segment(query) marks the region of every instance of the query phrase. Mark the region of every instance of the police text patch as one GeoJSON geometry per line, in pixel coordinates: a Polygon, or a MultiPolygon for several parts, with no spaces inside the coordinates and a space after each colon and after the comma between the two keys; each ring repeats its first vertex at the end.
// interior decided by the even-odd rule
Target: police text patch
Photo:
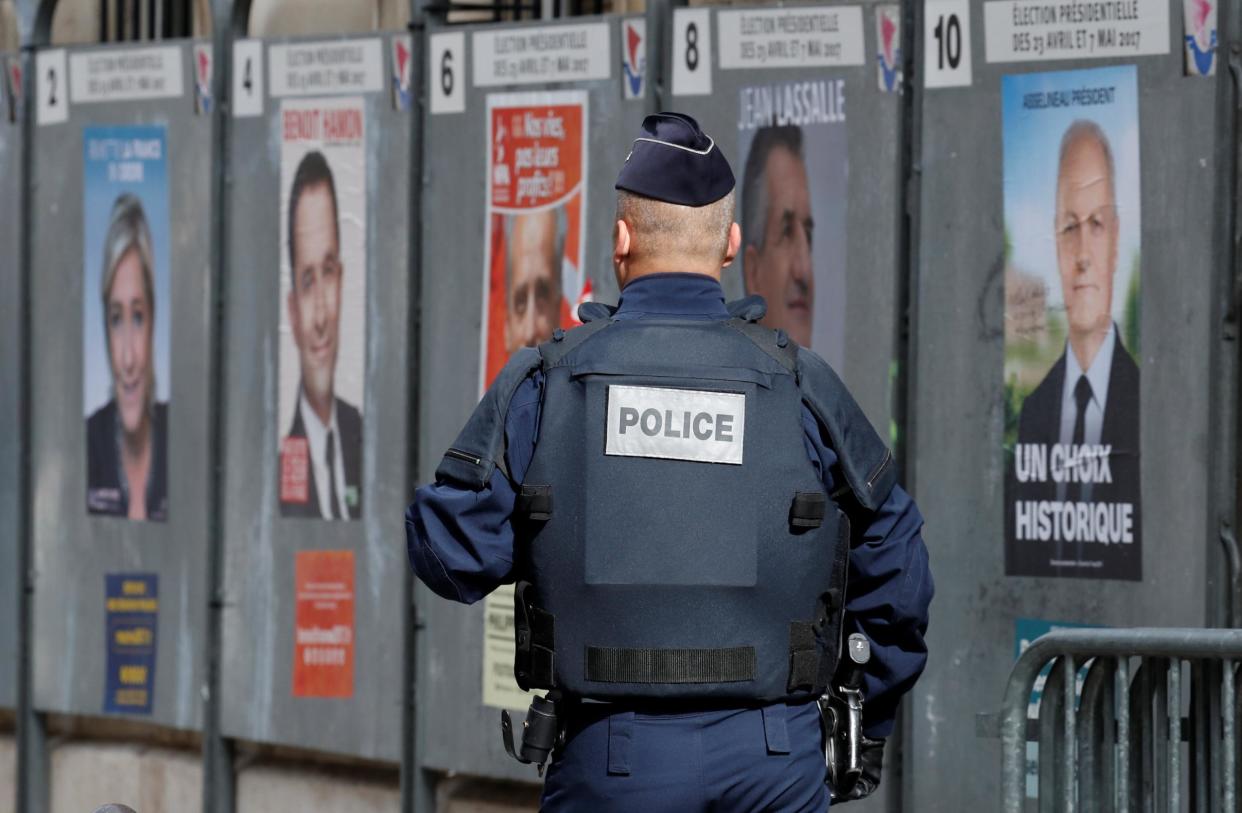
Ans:
{"type": "Polygon", "coordinates": [[[743,436],[745,421],[745,394],[623,385],[612,385],[608,388],[606,454],[611,455],[661,458],[740,465],[743,461],[743,436]]]}

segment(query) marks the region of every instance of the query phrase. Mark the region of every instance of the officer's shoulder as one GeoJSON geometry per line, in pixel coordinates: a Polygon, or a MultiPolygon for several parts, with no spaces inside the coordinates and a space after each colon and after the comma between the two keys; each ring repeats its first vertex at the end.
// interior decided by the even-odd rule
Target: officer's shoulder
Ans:
{"type": "Polygon", "coordinates": [[[797,349],[798,381],[803,399],[821,426],[828,434],[848,485],[856,501],[867,510],[875,510],[884,502],[896,481],[891,453],[831,365],[817,354],[799,345],[797,349]]]}

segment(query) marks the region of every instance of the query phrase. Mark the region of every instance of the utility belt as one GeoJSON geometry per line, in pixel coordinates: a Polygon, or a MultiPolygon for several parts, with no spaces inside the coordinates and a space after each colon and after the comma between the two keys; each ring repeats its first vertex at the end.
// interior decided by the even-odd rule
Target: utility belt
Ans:
{"type": "MultiPolygon", "coordinates": [[[[542,697],[536,697],[528,708],[519,738],[515,735],[513,721],[508,711],[501,711],[502,736],[506,753],[522,764],[534,764],[540,777],[552,752],[564,744],[571,717],[607,716],[619,712],[666,714],[717,710],[739,707],[726,701],[655,701],[644,699],[634,703],[607,702],[565,696],[553,689],[542,697]]],[[[823,732],[826,779],[835,802],[844,799],[863,774],[862,747],[863,682],[864,668],[870,658],[870,647],[865,637],[855,632],[848,638],[844,657],[830,687],[818,701],[823,732]]],[[[765,724],[769,712],[764,708],[765,724]]]]}

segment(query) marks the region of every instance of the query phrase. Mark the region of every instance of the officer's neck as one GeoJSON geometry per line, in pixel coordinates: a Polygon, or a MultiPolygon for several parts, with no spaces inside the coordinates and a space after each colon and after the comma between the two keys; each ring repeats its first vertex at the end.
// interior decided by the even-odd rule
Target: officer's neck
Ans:
{"type": "Polygon", "coordinates": [[[677,273],[698,274],[720,282],[722,268],[718,265],[713,269],[710,264],[696,263],[688,263],[680,261],[670,262],[651,261],[638,264],[625,263],[617,265],[616,272],[619,288],[623,289],[630,283],[638,279],[658,274],[677,273]]]}

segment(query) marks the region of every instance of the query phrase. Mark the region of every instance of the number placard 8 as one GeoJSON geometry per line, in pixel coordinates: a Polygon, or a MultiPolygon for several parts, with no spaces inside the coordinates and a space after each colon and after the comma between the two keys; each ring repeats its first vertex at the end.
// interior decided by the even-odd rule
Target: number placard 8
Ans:
{"type": "Polygon", "coordinates": [[[711,8],[679,8],[674,10],[672,32],[673,70],[672,91],[675,96],[710,95],[712,91],[712,53],[711,8]]]}

